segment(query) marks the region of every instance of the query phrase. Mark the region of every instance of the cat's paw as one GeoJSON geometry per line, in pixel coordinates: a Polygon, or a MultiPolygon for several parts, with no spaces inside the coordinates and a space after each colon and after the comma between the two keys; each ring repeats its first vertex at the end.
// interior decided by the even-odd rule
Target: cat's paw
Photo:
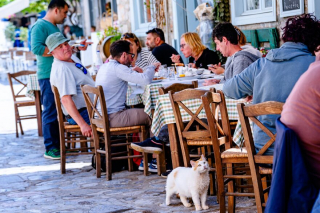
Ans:
{"type": "Polygon", "coordinates": [[[192,206],[191,205],[190,203],[185,203],[184,206],[188,208],[192,206]]]}
{"type": "Polygon", "coordinates": [[[201,207],[205,210],[209,209],[209,206],[205,205],[201,207]]]}
{"type": "Polygon", "coordinates": [[[196,207],[195,205],[196,211],[201,211],[202,209],[200,205],[196,205],[196,207]]]}

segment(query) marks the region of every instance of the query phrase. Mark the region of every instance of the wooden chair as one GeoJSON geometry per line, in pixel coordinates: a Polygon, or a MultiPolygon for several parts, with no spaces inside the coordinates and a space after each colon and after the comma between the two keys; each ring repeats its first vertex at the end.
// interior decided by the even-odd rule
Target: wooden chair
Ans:
{"type": "Polygon", "coordinates": [[[21,94],[22,90],[23,92],[25,87],[26,89],[27,84],[19,80],[18,77],[24,76],[37,73],[35,72],[37,71],[19,71],[21,72],[13,73],[14,74],[9,73],[7,74],[12,93],[13,98],[14,102],[15,115],[16,133],[16,137],[19,137],[18,128],[18,123],[20,127],[20,131],[22,135],[24,134],[21,121],[27,119],[33,119],[37,118],[37,115],[28,115],[20,116],[19,109],[21,107],[31,106],[35,106],[35,101],[33,100],[17,100],[20,98],[26,98],[25,94],[21,94]],[[22,85],[22,87],[17,94],[15,92],[13,87],[13,83],[12,79],[13,79],[17,82],[22,85]]]}
{"type": "Polygon", "coordinates": [[[262,103],[245,106],[243,103],[237,105],[243,133],[249,161],[253,184],[256,203],[258,212],[262,213],[263,209],[266,205],[267,197],[264,193],[268,192],[269,188],[267,188],[266,179],[262,180],[262,175],[272,174],[272,168],[267,168],[261,167],[261,164],[273,164],[273,155],[264,155],[268,148],[274,143],[277,134],[274,134],[255,117],[265,115],[272,115],[281,114],[283,105],[283,103],[271,101],[262,103]],[[249,118],[253,122],[265,132],[270,138],[270,139],[262,148],[257,154],[256,152],[254,142],[250,125],[249,118]]]}
{"type": "Polygon", "coordinates": [[[88,147],[88,142],[92,142],[93,140],[82,135],[80,127],[77,125],[72,125],[65,121],[61,106],[60,95],[58,89],[53,84],[52,86],[52,90],[54,94],[54,96],[57,112],[58,121],[59,127],[60,149],[60,166],[61,174],[65,174],[66,172],[66,156],[70,156],[88,154],[93,154],[88,149],[94,150],[94,147],[88,147]],[[74,144],[76,143],[80,143],[80,148],[70,148],[70,144],[74,144]],[[66,144],[68,145],[67,147],[66,149],[66,144]]]}
{"type": "Polygon", "coordinates": [[[94,87],[87,85],[82,85],[81,88],[86,102],[87,108],[89,115],[94,138],[96,159],[96,172],[97,178],[101,178],[101,162],[100,158],[101,154],[106,155],[106,180],[112,180],[112,175],[111,160],[117,160],[128,159],[128,167],[129,171],[133,171],[133,163],[132,158],[143,157],[144,163],[144,175],[148,175],[148,161],[147,154],[143,152],[143,155],[134,155],[130,146],[131,144],[128,140],[128,134],[136,133],[140,133],[141,137],[141,141],[146,140],[146,133],[145,126],[133,126],[114,128],[109,128],[109,120],[107,112],[107,108],[103,90],[102,86],[94,87]],[[118,135],[127,135],[125,143],[115,143],[116,141],[111,140],[111,136],[116,136],[118,135]],[[127,149],[127,151],[115,153],[111,153],[111,147],[115,147],[117,146],[125,146],[127,149]],[[105,146],[105,150],[100,150],[100,144],[99,137],[98,133],[102,133],[105,146]],[[95,95],[94,101],[91,100],[89,95],[95,95]],[[101,113],[97,108],[99,102],[101,107],[101,113]]]}

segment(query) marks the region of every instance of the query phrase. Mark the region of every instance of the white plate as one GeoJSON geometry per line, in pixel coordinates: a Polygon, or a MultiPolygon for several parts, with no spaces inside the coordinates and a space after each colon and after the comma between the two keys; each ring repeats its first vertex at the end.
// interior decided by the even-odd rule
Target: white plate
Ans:
{"type": "Polygon", "coordinates": [[[201,74],[203,75],[198,75],[197,78],[202,79],[212,78],[216,76],[215,74],[209,74],[205,75],[207,74],[201,74]]]}
{"type": "Polygon", "coordinates": [[[184,77],[177,77],[178,80],[187,80],[194,79],[197,77],[193,76],[186,76],[184,77]]]}
{"type": "Polygon", "coordinates": [[[152,80],[151,84],[152,83],[157,83],[163,81],[160,79],[158,80],[152,80]]]}

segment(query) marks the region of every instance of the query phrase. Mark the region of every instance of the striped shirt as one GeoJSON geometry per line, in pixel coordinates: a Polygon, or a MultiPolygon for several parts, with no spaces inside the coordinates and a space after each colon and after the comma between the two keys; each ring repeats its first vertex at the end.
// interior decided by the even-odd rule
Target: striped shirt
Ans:
{"type": "Polygon", "coordinates": [[[138,53],[137,59],[135,63],[135,66],[137,66],[143,69],[152,64],[155,63],[159,62],[152,53],[153,52],[146,50],[148,49],[142,48],[141,52],[138,53]]]}

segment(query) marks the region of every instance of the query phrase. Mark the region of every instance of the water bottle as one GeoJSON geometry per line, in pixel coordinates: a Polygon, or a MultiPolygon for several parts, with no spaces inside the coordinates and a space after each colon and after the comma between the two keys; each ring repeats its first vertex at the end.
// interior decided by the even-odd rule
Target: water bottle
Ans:
{"type": "Polygon", "coordinates": [[[100,55],[100,51],[98,50],[97,49],[96,56],[95,71],[98,72],[100,68],[100,67],[103,63],[100,55]]]}

